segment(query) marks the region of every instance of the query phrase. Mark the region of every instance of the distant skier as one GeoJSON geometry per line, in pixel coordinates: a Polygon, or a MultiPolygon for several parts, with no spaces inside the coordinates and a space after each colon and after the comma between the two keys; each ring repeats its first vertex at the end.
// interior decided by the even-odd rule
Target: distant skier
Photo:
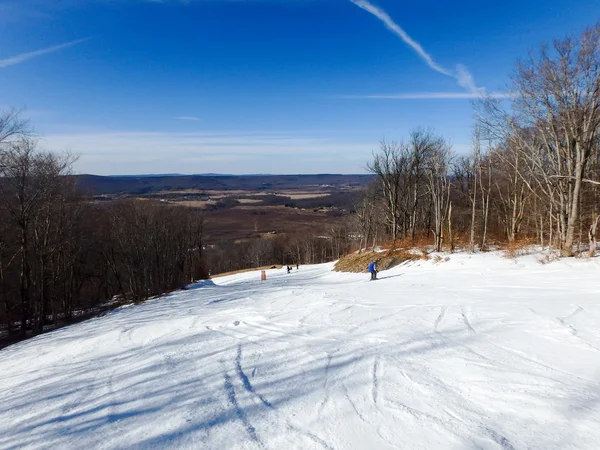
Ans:
{"type": "Polygon", "coordinates": [[[299,263],[296,264],[296,268],[298,271],[299,267],[299,263]]]}
{"type": "Polygon", "coordinates": [[[371,280],[376,280],[377,278],[377,264],[376,260],[372,260],[368,267],[368,270],[371,274],[371,280]]]}
{"type": "Polygon", "coordinates": [[[292,268],[289,266],[287,266],[287,273],[289,274],[291,272],[292,268]]]}

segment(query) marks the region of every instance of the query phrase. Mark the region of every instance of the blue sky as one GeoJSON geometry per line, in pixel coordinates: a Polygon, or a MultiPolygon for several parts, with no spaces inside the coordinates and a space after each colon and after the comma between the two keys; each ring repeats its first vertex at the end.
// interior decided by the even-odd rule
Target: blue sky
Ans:
{"type": "Polygon", "coordinates": [[[80,173],[111,174],[158,173],[361,173],[380,139],[401,139],[415,126],[432,127],[451,141],[458,153],[468,151],[472,126],[471,98],[482,90],[502,96],[516,60],[544,41],[580,31],[600,18],[600,3],[596,0],[507,0],[502,2],[440,1],[401,2],[396,0],[229,0],[0,0],[0,107],[24,107],[41,138],[40,145],[51,150],[69,150],[81,156],[74,169],[80,173]]]}

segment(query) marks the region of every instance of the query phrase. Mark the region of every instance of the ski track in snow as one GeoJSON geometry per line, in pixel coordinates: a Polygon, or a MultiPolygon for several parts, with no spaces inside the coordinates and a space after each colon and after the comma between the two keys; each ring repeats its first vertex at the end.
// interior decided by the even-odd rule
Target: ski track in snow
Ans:
{"type": "Polygon", "coordinates": [[[463,321],[465,325],[472,333],[476,333],[475,329],[472,326],[470,321],[469,321],[467,313],[464,307],[462,305],[461,308],[461,314],[463,321]]]}
{"type": "Polygon", "coordinates": [[[250,393],[254,395],[267,407],[272,409],[274,408],[272,404],[264,398],[261,394],[257,393],[244,372],[241,365],[242,351],[241,344],[238,344],[238,348],[237,355],[235,363],[237,373],[242,382],[245,389],[250,393]]]}
{"type": "Polygon", "coordinates": [[[321,447],[330,450],[334,449],[325,441],[319,437],[309,431],[303,429],[288,422],[288,428],[294,432],[307,437],[312,441],[317,444],[321,447]]]}
{"type": "Polygon", "coordinates": [[[515,449],[507,438],[501,435],[495,431],[491,429],[484,429],[496,443],[500,445],[502,449],[507,450],[515,450],[515,449]]]}
{"type": "Polygon", "coordinates": [[[333,356],[332,354],[327,354],[327,360],[326,365],[324,371],[324,377],[323,390],[325,391],[325,395],[318,408],[318,417],[322,417],[323,411],[327,404],[329,399],[328,393],[329,371],[333,356]]]}
{"type": "Polygon", "coordinates": [[[224,379],[224,385],[230,405],[233,407],[235,414],[239,420],[243,423],[245,429],[248,435],[253,441],[257,443],[262,447],[263,447],[262,441],[258,437],[256,430],[250,423],[248,418],[246,414],[239,404],[236,395],[230,376],[225,372],[224,379]]]}
{"type": "Polygon", "coordinates": [[[372,375],[373,379],[372,392],[373,402],[376,406],[378,402],[378,392],[379,388],[378,373],[377,375],[379,362],[377,358],[373,365],[372,375]]]}
{"type": "Polygon", "coordinates": [[[435,331],[438,331],[438,328],[441,322],[444,318],[446,311],[447,307],[446,306],[442,306],[440,312],[440,313],[436,319],[434,326],[435,331]]]}
{"type": "Polygon", "coordinates": [[[442,264],[415,260],[382,273],[378,283],[366,283],[364,274],[331,273],[332,264],[302,267],[298,272],[268,271],[265,283],[257,271],[214,279],[139,305],[121,308],[101,317],[31,339],[0,351],[0,449],[92,448],[273,449],[394,449],[398,448],[516,450],[594,449],[600,439],[600,319],[597,280],[600,259],[559,261],[540,266],[534,255],[519,257],[516,263],[494,252],[473,255],[455,254],[442,264]]]}

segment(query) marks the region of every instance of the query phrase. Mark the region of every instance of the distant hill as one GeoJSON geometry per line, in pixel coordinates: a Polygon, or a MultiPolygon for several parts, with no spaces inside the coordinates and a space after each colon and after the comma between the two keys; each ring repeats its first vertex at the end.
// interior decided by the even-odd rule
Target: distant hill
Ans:
{"type": "MultiPolygon", "coordinates": [[[[119,178],[152,178],[163,177],[184,176],[234,176],[230,174],[212,173],[206,173],[186,175],[178,173],[159,173],[157,174],[133,174],[111,175],[107,175],[108,177],[119,178]]],[[[250,176],[254,176],[257,174],[247,174],[250,176]]]]}
{"type": "Polygon", "coordinates": [[[182,174],[176,173],[165,173],[163,174],[134,174],[112,175],[108,175],[108,177],[115,178],[144,178],[161,177],[182,176],[182,174]]]}
{"type": "Polygon", "coordinates": [[[112,194],[146,194],[160,191],[193,189],[204,190],[239,190],[266,191],[290,189],[316,189],[325,186],[341,189],[346,188],[367,186],[373,180],[373,175],[348,175],[328,174],[306,175],[217,175],[213,174],[201,175],[174,175],[107,176],[85,175],[74,175],[78,186],[83,191],[91,195],[112,194]]]}

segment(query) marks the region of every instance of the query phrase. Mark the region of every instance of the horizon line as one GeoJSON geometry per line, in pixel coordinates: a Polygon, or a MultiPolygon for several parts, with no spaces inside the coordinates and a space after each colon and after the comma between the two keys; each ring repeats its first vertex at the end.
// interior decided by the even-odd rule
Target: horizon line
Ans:
{"type": "Polygon", "coordinates": [[[167,173],[163,174],[157,173],[117,174],[103,174],[105,175],[89,173],[73,173],[72,176],[85,176],[108,177],[175,177],[179,176],[183,177],[194,176],[230,176],[234,177],[251,176],[369,176],[367,175],[375,176],[374,174],[366,173],[325,173],[317,172],[315,173],[241,173],[237,174],[229,173],[190,173],[186,174],[182,173],[167,173]]]}

